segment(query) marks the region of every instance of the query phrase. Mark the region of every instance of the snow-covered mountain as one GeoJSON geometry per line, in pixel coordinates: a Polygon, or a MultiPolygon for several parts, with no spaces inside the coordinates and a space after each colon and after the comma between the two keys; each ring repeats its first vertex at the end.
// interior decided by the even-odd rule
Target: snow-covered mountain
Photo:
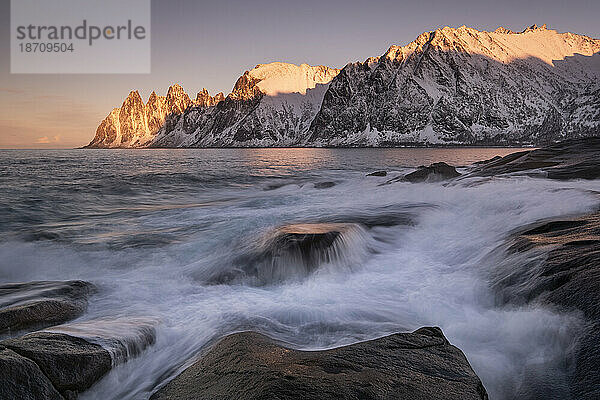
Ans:
{"type": "Polygon", "coordinates": [[[308,143],[332,146],[377,146],[434,143],[477,144],[536,143],[600,133],[600,40],[570,33],[558,33],[543,26],[533,26],[517,34],[501,27],[494,32],[482,32],[464,26],[457,29],[447,27],[422,34],[413,42],[404,47],[392,46],[379,58],[347,65],[331,84],[318,114],[312,123],[308,143]]]}
{"type": "Polygon", "coordinates": [[[145,105],[138,91],[132,91],[125,100],[120,108],[115,108],[101,123],[97,129],[94,138],[87,147],[98,148],[146,147],[152,143],[159,129],[165,125],[167,117],[181,114],[192,105],[207,108],[213,106],[225,98],[221,92],[215,97],[210,96],[205,89],[198,93],[195,101],[192,101],[181,86],[176,84],[169,88],[166,96],[159,96],[153,91],[145,105]]]}
{"type": "Polygon", "coordinates": [[[307,133],[311,123],[320,107],[329,83],[338,74],[340,70],[322,66],[298,65],[277,62],[268,64],[261,64],[243,74],[237,81],[232,91],[223,102],[212,108],[192,106],[180,115],[173,116],[158,133],[152,145],[162,147],[277,146],[293,145],[307,140],[307,133]]]}
{"type": "Polygon", "coordinates": [[[174,90],[173,96],[178,102],[153,95],[145,107],[136,91],[132,92],[120,109],[116,109],[102,122],[90,147],[118,147],[321,146],[388,146],[408,144],[496,144],[541,143],[566,138],[600,134],[600,40],[571,33],[562,33],[535,25],[518,33],[499,27],[495,32],[485,32],[466,27],[454,28],[447,27],[422,34],[407,46],[392,46],[381,56],[349,64],[340,71],[329,67],[275,63],[259,65],[242,75],[227,98],[213,98],[203,91],[193,103],[182,90],[174,90]]]}

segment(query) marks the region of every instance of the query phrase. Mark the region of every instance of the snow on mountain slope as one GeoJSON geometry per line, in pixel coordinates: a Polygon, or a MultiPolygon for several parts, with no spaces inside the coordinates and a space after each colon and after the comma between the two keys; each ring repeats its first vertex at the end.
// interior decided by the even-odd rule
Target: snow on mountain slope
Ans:
{"type": "Polygon", "coordinates": [[[385,146],[407,144],[484,144],[539,143],[571,137],[599,134],[600,118],[599,100],[600,54],[600,40],[570,33],[559,33],[544,26],[533,26],[518,34],[499,27],[495,32],[481,32],[464,26],[456,29],[447,27],[423,34],[406,46],[392,46],[375,64],[372,60],[347,65],[332,82],[325,96],[322,107],[311,126],[310,137],[304,144],[343,146],[385,146]]]}
{"type": "Polygon", "coordinates": [[[152,145],[169,147],[270,146],[288,146],[297,144],[304,140],[311,122],[318,111],[329,82],[338,74],[339,70],[323,66],[298,65],[277,62],[257,65],[254,69],[245,72],[237,81],[231,94],[221,103],[210,109],[200,109],[192,106],[180,116],[176,116],[161,129],[152,145]]]}

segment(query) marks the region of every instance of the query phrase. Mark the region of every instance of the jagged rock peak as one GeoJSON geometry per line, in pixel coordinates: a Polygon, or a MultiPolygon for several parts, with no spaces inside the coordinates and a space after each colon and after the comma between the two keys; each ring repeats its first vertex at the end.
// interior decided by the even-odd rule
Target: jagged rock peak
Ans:
{"type": "Polygon", "coordinates": [[[548,25],[544,24],[541,26],[536,25],[538,24],[534,24],[529,27],[523,30],[522,33],[525,33],[535,31],[540,31],[547,30],[547,26],[548,25]]]}
{"type": "Polygon", "coordinates": [[[141,96],[137,90],[132,90],[128,95],[124,102],[123,101],[123,105],[128,104],[140,102],[143,103],[141,96]]]}
{"type": "Polygon", "coordinates": [[[194,103],[199,106],[206,107],[214,106],[224,99],[224,96],[222,92],[217,94],[216,96],[210,96],[209,92],[205,87],[199,92],[197,94],[196,99],[194,103]]]}
{"type": "Polygon", "coordinates": [[[494,29],[493,33],[504,34],[514,34],[515,32],[502,26],[500,26],[495,30],[494,29]]]}
{"type": "Polygon", "coordinates": [[[188,95],[184,90],[183,87],[178,84],[175,84],[169,87],[166,98],[168,111],[170,113],[182,113],[192,102],[188,95]]]}
{"type": "Polygon", "coordinates": [[[167,97],[180,97],[186,94],[183,87],[178,84],[174,84],[169,87],[167,94],[167,97]]]}

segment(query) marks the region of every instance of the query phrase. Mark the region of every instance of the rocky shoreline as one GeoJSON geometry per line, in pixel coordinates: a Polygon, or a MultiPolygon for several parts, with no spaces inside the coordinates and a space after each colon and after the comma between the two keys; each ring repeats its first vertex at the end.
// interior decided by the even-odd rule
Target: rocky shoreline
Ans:
{"type": "MultiPolygon", "coordinates": [[[[411,333],[399,333],[328,350],[304,351],[256,332],[241,332],[214,338],[213,344],[202,351],[185,370],[157,389],[150,399],[290,399],[294,398],[317,399],[487,399],[486,390],[461,350],[449,343],[439,327],[423,327],[411,333]]],[[[92,283],[81,281],[50,282],[40,281],[0,285],[0,378],[0,399],[73,399],[91,387],[116,366],[141,354],[156,341],[156,322],[139,319],[120,320],[72,321],[83,315],[99,289],[92,283]],[[105,338],[95,330],[105,324],[125,324],[132,334],[105,338]]],[[[558,387],[546,377],[531,377],[538,384],[534,389],[522,388],[519,398],[527,399],[539,397],[593,399],[600,398],[600,377],[596,372],[600,363],[600,245],[600,211],[588,215],[540,221],[516,232],[490,254],[495,268],[489,279],[498,307],[515,307],[538,304],[575,314],[581,319],[576,346],[569,352],[569,359],[557,361],[568,364],[566,380],[558,387]]],[[[389,179],[386,171],[376,171],[364,179],[381,179],[382,184],[429,182],[457,182],[467,178],[490,179],[504,175],[518,175],[563,180],[600,178],[600,137],[563,142],[541,149],[516,153],[476,164],[461,173],[451,166],[441,163],[424,166],[405,176],[389,179]]],[[[237,268],[223,275],[210,276],[209,284],[246,284],[259,287],[280,281],[282,274],[275,267],[284,268],[272,260],[287,258],[297,260],[308,268],[299,272],[302,278],[344,251],[344,237],[369,228],[369,220],[297,224],[277,228],[250,250],[247,259],[238,261],[247,269],[237,268]]]]}

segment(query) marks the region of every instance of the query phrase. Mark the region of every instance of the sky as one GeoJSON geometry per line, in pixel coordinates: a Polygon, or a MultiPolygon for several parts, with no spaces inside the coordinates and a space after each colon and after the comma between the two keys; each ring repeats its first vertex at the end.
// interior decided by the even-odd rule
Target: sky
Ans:
{"type": "Polygon", "coordinates": [[[0,0],[0,143],[0,148],[72,148],[87,144],[93,137],[97,126],[112,109],[119,106],[131,90],[138,90],[145,102],[152,90],[164,95],[171,84],[180,83],[192,98],[204,87],[212,94],[222,92],[227,95],[240,75],[258,64],[279,61],[298,64],[323,65],[340,68],[348,63],[383,54],[391,44],[404,45],[415,39],[420,33],[446,26],[457,27],[464,25],[481,30],[494,30],[500,25],[518,32],[533,24],[545,24],[561,32],[569,31],[600,39],[600,1],[596,0],[518,0],[395,1],[391,0],[358,1],[354,0],[221,0],[217,1],[165,0],[152,0],[151,35],[151,74],[10,74],[10,0],[0,0]]]}

